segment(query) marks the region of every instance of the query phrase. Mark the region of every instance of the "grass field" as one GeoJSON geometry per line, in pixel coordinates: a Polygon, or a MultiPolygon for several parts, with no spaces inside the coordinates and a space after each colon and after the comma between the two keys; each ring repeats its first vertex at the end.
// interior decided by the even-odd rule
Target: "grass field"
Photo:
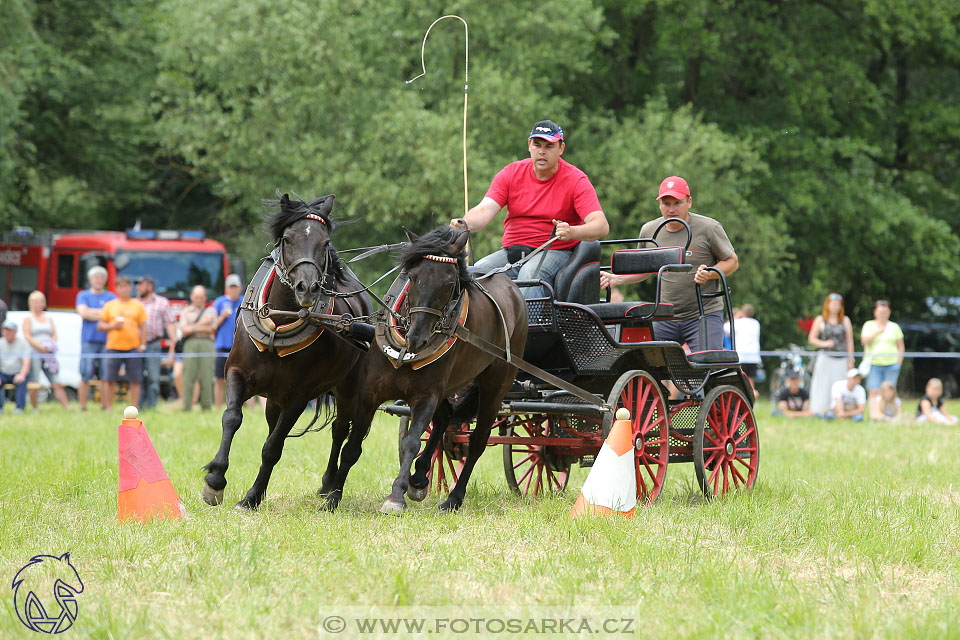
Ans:
{"type": "MultiPolygon", "coordinates": [[[[378,616],[534,614],[538,619],[561,616],[572,607],[594,622],[611,617],[634,620],[600,635],[660,637],[867,638],[960,638],[960,427],[822,423],[771,418],[762,402],[759,417],[761,454],[759,482],[753,491],[708,503],[698,496],[692,464],[671,465],[662,499],[632,520],[568,520],[567,514],[588,471],[576,468],[566,494],[533,501],[512,495],[504,483],[499,450],[486,451],[459,514],[441,515],[433,494],[398,519],[376,513],[396,473],[396,418],[378,417],[337,513],[318,512],[316,493],[329,449],[327,432],[289,441],[262,509],[256,513],[239,513],[230,508],[254,479],[265,429],[261,416],[249,412],[235,441],[224,507],[209,508],[198,501],[202,470],[217,448],[220,431],[218,414],[177,413],[167,407],[140,415],[191,517],[188,521],[119,525],[115,522],[117,479],[116,429],[120,414],[67,413],[49,404],[36,414],[0,417],[0,576],[6,585],[0,609],[0,638],[35,637],[18,621],[9,584],[31,555],[69,552],[85,587],[75,625],[60,637],[95,638],[162,638],[361,637],[351,617],[362,604],[378,616]],[[347,629],[338,635],[325,626],[331,613],[345,618],[347,629]]],[[[476,637],[474,631],[444,625],[429,637],[476,637]]]]}

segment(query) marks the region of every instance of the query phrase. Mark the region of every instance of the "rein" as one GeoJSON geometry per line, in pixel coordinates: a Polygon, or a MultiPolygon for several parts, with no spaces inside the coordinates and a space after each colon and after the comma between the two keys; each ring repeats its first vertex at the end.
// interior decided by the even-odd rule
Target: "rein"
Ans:
{"type": "Polygon", "coordinates": [[[560,238],[554,235],[540,246],[514,263],[505,265],[491,270],[484,274],[476,278],[476,280],[481,280],[500,273],[504,273],[514,268],[518,268],[527,262],[539,253],[544,252],[537,270],[537,274],[546,256],[545,250],[554,242],[560,238]]]}

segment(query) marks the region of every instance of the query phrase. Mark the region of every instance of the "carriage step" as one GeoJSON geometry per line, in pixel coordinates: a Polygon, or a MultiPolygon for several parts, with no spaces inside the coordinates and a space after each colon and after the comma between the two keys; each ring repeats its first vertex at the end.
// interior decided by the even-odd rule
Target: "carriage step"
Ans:
{"type": "Polygon", "coordinates": [[[580,468],[591,468],[594,464],[596,456],[594,454],[589,456],[584,456],[579,459],[579,464],[580,468]]]}

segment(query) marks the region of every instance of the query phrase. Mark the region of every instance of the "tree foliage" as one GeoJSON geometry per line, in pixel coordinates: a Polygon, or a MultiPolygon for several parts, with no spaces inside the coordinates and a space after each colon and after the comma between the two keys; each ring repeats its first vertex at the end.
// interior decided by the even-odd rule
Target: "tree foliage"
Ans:
{"type": "MultiPolygon", "coordinates": [[[[683,174],[694,190],[694,210],[723,221],[742,261],[731,281],[736,302],[753,302],[764,324],[767,347],[799,339],[794,320],[815,312],[828,289],[843,292],[855,320],[866,319],[872,297],[891,298],[898,313],[911,314],[929,294],[956,293],[960,179],[960,5],[950,0],[817,0],[807,3],[730,0],[546,0],[536,5],[461,0],[452,3],[280,0],[110,2],[106,0],[7,0],[0,13],[0,225],[123,227],[139,219],[148,225],[204,228],[253,260],[262,254],[259,201],[278,188],[308,196],[337,193],[336,214],[353,222],[337,234],[340,247],[396,242],[402,225],[421,231],[463,212],[461,143],[465,46],[463,24],[450,19],[436,25],[425,48],[426,75],[410,85],[404,82],[419,73],[423,30],[441,14],[461,14],[470,24],[468,155],[470,204],[478,202],[498,168],[524,155],[529,124],[546,116],[564,124],[568,159],[591,175],[616,236],[632,236],[643,222],[658,215],[653,192],[664,175],[683,174]]],[[[495,226],[474,236],[474,251],[480,255],[499,244],[495,226]]],[[[385,258],[360,268],[364,278],[385,264],[385,258]]]]}

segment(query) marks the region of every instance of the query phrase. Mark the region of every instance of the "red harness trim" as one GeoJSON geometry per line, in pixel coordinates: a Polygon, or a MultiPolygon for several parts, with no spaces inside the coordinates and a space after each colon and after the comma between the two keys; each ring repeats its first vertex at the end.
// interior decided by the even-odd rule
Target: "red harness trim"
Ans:
{"type": "Polygon", "coordinates": [[[326,226],[327,222],[321,217],[315,214],[308,214],[303,218],[315,220],[319,221],[326,226]]]}

